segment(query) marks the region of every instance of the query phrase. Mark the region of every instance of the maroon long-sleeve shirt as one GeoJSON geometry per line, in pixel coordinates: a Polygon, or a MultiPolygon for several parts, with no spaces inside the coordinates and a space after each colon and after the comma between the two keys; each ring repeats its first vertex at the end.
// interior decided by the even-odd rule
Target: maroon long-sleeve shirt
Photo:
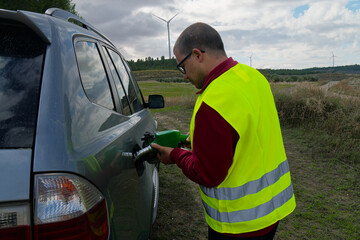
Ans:
{"type": "MultiPolygon", "coordinates": [[[[193,147],[192,152],[184,150],[176,147],[171,153],[171,159],[181,168],[183,172],[188,178],[197,183],[207,187],[214,187],[220,184],[225,178],[232,163],[236,144],[239,139],[239,135],[227,121],[217,112],[205,103],[202,103],[196,115],[195,122],[195,129],[193,135],[193,147]]],[[[203,88],[198,93],[202,93],[211,82],[229,69],[238,63],[231,58],[228,58],[211,71],[205,80],[203,88]]]]}
{"type": "MultiPolygon", "coordinates": [[[[172,161],[177,164],[188,178],[197,183],[207,187],[216,187],[224,180],[233,161],[233,157],[236,145],[239,139],[239,135],[233,127],[217,112],[212,108],[203,102],[198,111],[195,118],[195,127],[193,135],[193,149],[190,151],[178,148],[173,149],[170,155],[172,161]]],[[[202,93],[211,82],[238,63],[230,57],[212,70],[204,81],[204,86],[197,94],[202,93]]],[[[271,231],[276,224],[255,232],[235,235],[227,234],[226,235],[245,237],[261,236],[271,231]]]]}

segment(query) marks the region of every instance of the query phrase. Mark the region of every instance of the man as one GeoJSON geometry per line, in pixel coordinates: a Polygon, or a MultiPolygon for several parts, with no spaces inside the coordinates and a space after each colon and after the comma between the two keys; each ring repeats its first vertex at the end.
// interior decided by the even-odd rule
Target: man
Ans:
{"type": "Polygon", "coordinates": [[[175,43],[174,50],[179,69],[189,81],[199,89],[198,96],[190,126],[190,135],[192,152],[179,148],[174,149],[153,144],[151,145],[159,151],[158,157],[162,163],[167,164],[176,163],[187,177],[200,185],[200,192],[204,207],[207,222],[209,226],[209,239],[273,239],[279,221],[293,211],[295,207],[295,201],[277,113],[270,87],[267,80],[255,69],[238,63],[226,55],[221,37],[215,29],[205,23],[195,23],[184,30],[175,43]]]}

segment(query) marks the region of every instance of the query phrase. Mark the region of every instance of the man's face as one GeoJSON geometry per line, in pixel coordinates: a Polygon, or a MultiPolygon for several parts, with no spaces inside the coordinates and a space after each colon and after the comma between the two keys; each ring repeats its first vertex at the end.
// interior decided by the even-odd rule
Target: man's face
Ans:
{"type": "Polygon", "coordinates": [[[180,53],[176,47],[174,51],[177,63],[181,63],[180,66],[181,67],[185,70],[185,73],[183,73],[184,80],[188,79],[196,88],[201,89],[203,85],[204,80],[198,66],[199,66],[196,60],[196,56],[195,53],[191,52],[190,54],[190,52],[186,55],[180,53]]]}

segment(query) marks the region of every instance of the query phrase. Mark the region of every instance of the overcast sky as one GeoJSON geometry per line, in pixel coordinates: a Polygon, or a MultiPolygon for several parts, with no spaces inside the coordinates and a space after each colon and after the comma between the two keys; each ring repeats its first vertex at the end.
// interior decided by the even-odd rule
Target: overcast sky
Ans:
{"type": "Polygon", "coordinates": [[[165,22],[153,16],[153,14],[167,20],[178,14],[170,23],[171,48],[181,32],[189,25],[196,22],[204,22],[209,24],[219,31],[224,43],[227,54],[239,62],[249,65],[252,59],[252,66],[256,68],[290,68],[295,69],[332,66],[334,58],[336,66],[356,64],[360,64],[360,0],[353,1],[345,0],[185,0],[104,0],[100,1],[78,0],[72,0],[76,5],[76,10],[84,19],[102,32],[112,40],[126,59],[143,59],[150,56],[154,58],[164,56],[169,58],[167,27],[165,22]]]}

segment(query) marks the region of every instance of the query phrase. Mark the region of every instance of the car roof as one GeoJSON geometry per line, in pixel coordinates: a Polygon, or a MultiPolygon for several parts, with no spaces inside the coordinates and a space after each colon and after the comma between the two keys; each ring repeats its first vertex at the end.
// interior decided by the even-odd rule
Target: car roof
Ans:
{"type": "MultiPolygon", "coordinates": [[[[57,8],[50,8],[43,14],[28,11],[20,10],[14,11],[10,10],[0,9],[0,18],[8,19],[19,22],[25,25],[34,31],[45,43],[50,44],[51,42],[51,24],[48,18],[55,18],[64,20],[64,25],[65,22],[75,24],[84,28],[79,33],[95,34],[109,44],[115,47],[111,40],[86,21],[75,15],[71,13],[61,9],[57,8]]],[[[56,21],[51,21],[55,24],[59,24],[54,22],[56,21]]]]}

